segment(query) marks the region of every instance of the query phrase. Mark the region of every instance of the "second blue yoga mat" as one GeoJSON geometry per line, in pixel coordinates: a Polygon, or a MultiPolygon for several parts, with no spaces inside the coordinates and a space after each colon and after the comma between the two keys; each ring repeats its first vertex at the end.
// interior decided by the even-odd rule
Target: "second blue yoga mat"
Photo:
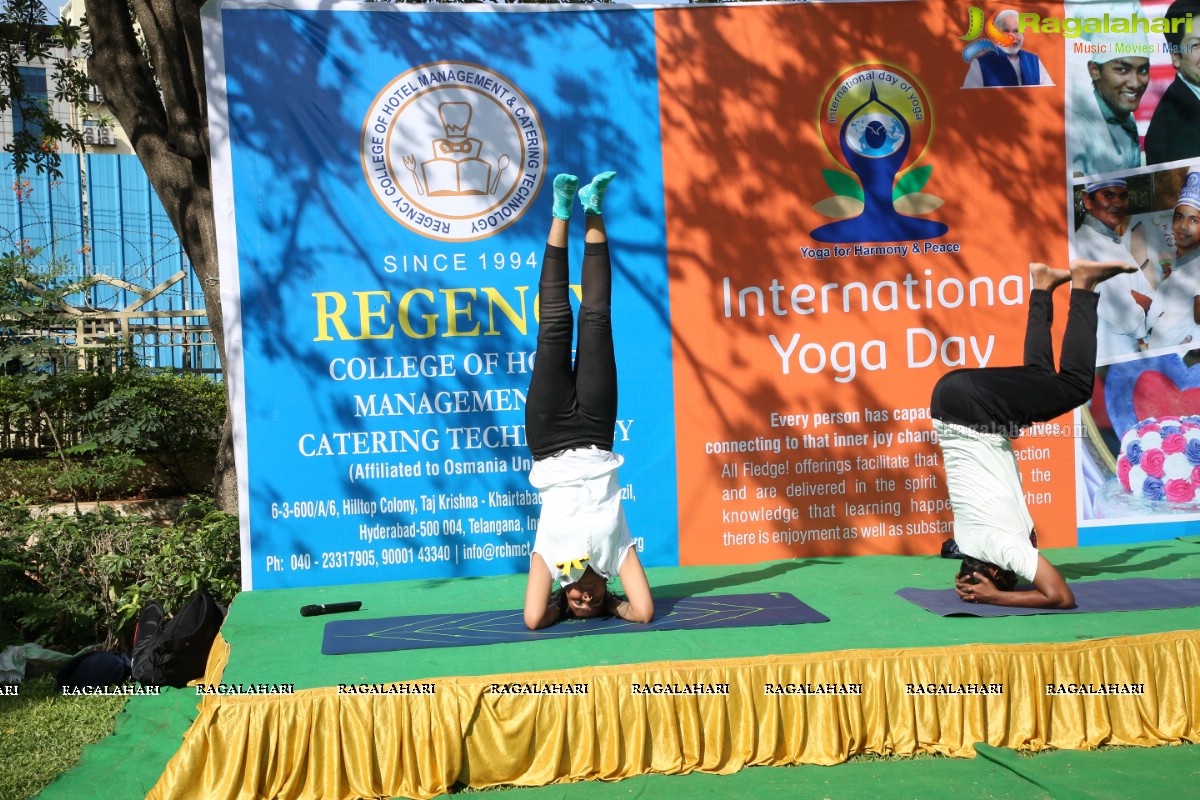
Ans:
{"type": "Polygon", "coordinates": [[[993,617],[1021,615],[1153,610],[1200,606],[1200,579],[1171,579],[1127,578],[1082,582],[1068,584],[1075,595],[1077,606],[1072,609],[1021,608],[968,603],[963,601],[954,589],[927,589],[905,588],[896,592],[900,597],[941,616],[962,616],[993,617]]]}

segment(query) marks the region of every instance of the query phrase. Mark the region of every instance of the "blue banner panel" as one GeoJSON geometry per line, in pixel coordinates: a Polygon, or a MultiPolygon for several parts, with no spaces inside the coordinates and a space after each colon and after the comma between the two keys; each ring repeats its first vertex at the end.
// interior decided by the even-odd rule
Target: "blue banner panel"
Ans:
{"type": "MultiPolygon", "coordinates": [[[[258,588],[504,573],[527,570],[539,511],[538,496],[529,483],[524,413],[536,342],[540,262],[551,218],[551,182],[557,172],[574,172],[585,182],[604,169],[619,172],[604,204],[614,268],[613,321],[621,384],[615,449],[627,460],[620,473],[628,522],[645,564],[677,564],[671,367],[661,159],[658,148],[638,145],[660,139],[652,14],[515,14],[411,13],[225,7],[221,16],[227,128],[228,162],[217,166],[229,176],[237,239],[222,231],[223,285],[241,338],[244,397],[243,533],[248,586],[258,588]]],[[[584,224],[579,213],[571,228],[572,285],[578,299],[584,224]]]]}

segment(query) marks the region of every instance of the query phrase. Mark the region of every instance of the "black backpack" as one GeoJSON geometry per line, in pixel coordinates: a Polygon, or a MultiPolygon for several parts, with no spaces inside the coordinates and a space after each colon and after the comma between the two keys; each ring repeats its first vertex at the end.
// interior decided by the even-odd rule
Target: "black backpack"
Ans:
{"type": "Polygon", "coordinates": [[[191,596],[184,608],[164,623],[162,606],[155,602],[149,602],[142,610],[135,633],[132,660],[132,677],[145,686],[168,686],[183,688],[188,682],[203,677],[209,652],[223,621],[225,613],[208,592],[201,590],[191,596]]]}

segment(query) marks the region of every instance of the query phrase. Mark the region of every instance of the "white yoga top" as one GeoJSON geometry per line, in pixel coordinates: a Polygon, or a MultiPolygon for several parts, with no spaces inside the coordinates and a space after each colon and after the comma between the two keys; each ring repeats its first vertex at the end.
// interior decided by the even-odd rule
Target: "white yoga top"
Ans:
{"type": "Polygon", "coordinates": [[[622,457],[610,451],[589,447],[571,449],[536,462],[530,472],[530,482],[541,494],[541,512],[533,549],[545,562],[553,577],[565,586],[575,583],[588,565],[602,578],[607,580],[619,573],[621,564],[633,543],[622,508],[617,472],[623,461],[622,457]]]}
{"type": "Polygon", "coordinates": [[[932,424],[939,437],[954,518],[954,538],[963,554],[1012,571],[1029,582],[1035,578],[1039,553],[1029,540],[1034,524],[1024,501],[1019,470],[1009,440],[1003,436],[978,432],[966,427],[934,419],[932,424]]]}

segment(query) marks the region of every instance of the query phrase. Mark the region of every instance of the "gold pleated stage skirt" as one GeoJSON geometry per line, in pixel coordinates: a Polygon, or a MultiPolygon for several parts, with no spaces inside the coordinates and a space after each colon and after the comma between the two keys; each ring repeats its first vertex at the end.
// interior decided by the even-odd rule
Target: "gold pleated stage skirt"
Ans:
{"type": "MultiPolygon", "coordinates": [[[[837,764],[858,753],[974,755],[974,742],[1019,749],[1088,749],[1104,744],[1145,746],[1200,741],[1200,630],[1062,643],[842,651],[706,661],[665,662],[495,676],[432,679],[420,684],[317,688],[289,695],[203,696],[197,718],[149,799],[433,797],[459,784],[481,787],[503,784],[530,786],[581,780],[617,780],[646,773],[733,772],[750,765],[837,764]]],[[[203,683],[218,684],[229,656],[228,644],[217,639],[203,683]]]]}

